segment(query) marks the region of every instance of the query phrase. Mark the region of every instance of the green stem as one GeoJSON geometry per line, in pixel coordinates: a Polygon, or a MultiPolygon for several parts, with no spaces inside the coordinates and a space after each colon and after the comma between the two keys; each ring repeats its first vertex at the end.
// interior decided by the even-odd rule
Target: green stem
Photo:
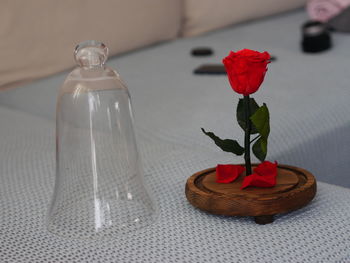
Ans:
{"type": "Polygon", "coordinates": [[[250,143],[254,143],[253,142],[261,137],[261,135],[256,136],[252,141],[251,139],[250,143]]]}
{"type": "Polygon", "coordinates": [[[245,153],[244,157],[245,159],[246,175],[251,175],[252,173],[251,165],[250,152],[250,136],[251,130],[250,111],[250,100],[249,95],[245,95],[247,96],[244,96],[245,110],[245,119],[246,123],[245,136],[245,145],[244,143],[245,153]]]}

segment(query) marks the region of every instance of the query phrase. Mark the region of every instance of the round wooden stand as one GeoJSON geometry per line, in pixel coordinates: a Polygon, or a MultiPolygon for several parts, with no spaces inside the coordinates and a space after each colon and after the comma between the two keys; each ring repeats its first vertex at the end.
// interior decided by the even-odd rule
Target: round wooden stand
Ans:
{"type": "Polygon", "coordinates": [[[228,184],[216,183],[216,175],[215,168],[212,168],[198,172],[190,177],[187,181],[185,190],[187,199],[193,206],[210,213],[219,215],[232,216],[253,216],[257,224],[265,224],[272,223],[274,214],[284,213],[298,209],[308,204],[314,197],[316,193],[316,181],[313,175],[309,172],[300,168],[284,165],[278,165],[278,169],[277,184],[271,188],[265,188],[249,187],[242,190],[240,189],[245,174],[243,174],[235,181],[228,184]]]}

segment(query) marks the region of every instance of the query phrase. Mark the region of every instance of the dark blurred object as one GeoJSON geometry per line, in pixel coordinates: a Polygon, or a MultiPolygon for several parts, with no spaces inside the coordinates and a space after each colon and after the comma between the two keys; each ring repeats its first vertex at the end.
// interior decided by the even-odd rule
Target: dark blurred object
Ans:
{"type": "Polygon", "coordinates": [[[194,74],[226,74],[226,72],[225,68],[223,64],[203,64],[194,70],[194,74]]]}
{"type": "Polygon", "coordinates": [[[209,56],[213,54],[213,50],[211,48],[207,47],[198,47],[193,49],[192,48],[191,54],[194,56],[209,56]]]}
{"type": "Polygon", "coordinates": [[[271,56],[270,59],[271,62],[273,62],[277,61],[277,57],[275,56],[271,56]]]}
{"type": "Polygon", "coordinates": [[[332,44],[329,28],[327,25],[321,22],[315,21],[309,21],[302,25],[302,48],[304,52],[311,53],[316,53],[321,52],[327,50],[331,48],[332,44]]]}
{"type": "Polygon", "coordinates": [[[344,32],[349,33],[350,31],[350,7],[349,7],[345,9],[340,13],[331,19],[329,20],[328,25],[334,30],[340,32],[344,32]]]}

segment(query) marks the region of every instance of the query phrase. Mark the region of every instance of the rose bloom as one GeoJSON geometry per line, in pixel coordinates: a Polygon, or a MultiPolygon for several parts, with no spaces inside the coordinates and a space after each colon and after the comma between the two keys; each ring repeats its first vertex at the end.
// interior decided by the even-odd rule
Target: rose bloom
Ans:
{"type": "Polygon", "coordinates": [[[264,79],[265,75],[267,71],[267,64],[270,63],[270,54],[267,52],[260,52],[252,50],[247,49],[243,49],[243,50],[236,52],[231,51],[229,55],[223,59],[223,63],[227,72],[228,78],[231,86],[233,90],[240,94],[246,96],[255,92],[258,90],[264,79]]]}

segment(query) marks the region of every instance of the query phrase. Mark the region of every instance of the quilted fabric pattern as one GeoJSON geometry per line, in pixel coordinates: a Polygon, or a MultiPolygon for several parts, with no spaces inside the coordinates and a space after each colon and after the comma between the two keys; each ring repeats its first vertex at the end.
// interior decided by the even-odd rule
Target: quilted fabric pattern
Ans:
{"type": "Polygon", "coordinates": [[[255,224],[251,218],[238,217],[233,218],[210,215],[195,209],[187,202],[184,193],[184,187],[187,177],[197,171],[214,165],[218,162],[231,162],[229,156],[216,153],[200,146],[189,146],[168,142],[160,137],[144,130],[138,129],[140,145],[146,168],[146,179],[160,206],[160,216],[154,224],[137,232],[115,237],[114,239],[102,239],[93,241],[69,240],[51,235],[45,228],[45,214],[53,190],[54,168],[54,123],[22,113],[1,108],[0,117],[7,124],[0,127],[0,169],[1,173],[0,198],[0,252],[1,262],[190,262],[350,262],[350,189],[322,183],[318,183],[318,193],[314,201],[308,206],[298,211],[278,216],[273,224],[261,226],[255,224]]]}

